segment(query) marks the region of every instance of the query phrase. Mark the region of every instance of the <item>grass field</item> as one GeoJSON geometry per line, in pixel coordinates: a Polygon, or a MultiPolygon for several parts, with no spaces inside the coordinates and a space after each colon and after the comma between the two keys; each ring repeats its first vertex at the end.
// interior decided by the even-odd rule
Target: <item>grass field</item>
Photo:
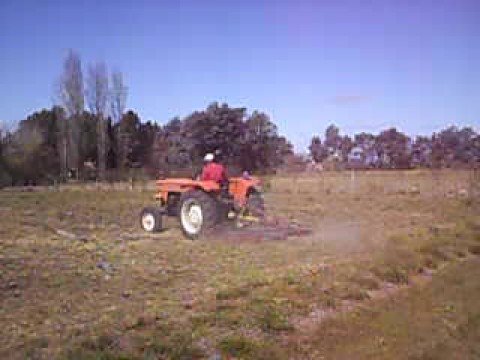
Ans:
{"type": "Polygon", "coordinates": [[[107,187],[101,190],[88,189],[82,186],[36,191],[0,191],[0,359],[9,359],[333,359],[464,359],[480,357],[480,229],[479,177],[468,171],[392,171],[388,172],[334,172],[315,175],[279,176],[265,179],[265,197],[269,213],[310,226],[315,230],[311,235],[280,241],[223,241],[220,237],[191,241],[184,239],[174,218],[166,221],[167,230],[155,235],[143,234],[138,223],[138,214],[142,207],[152,203],[153,192],[150,185],[128,190],[107,187]]]}

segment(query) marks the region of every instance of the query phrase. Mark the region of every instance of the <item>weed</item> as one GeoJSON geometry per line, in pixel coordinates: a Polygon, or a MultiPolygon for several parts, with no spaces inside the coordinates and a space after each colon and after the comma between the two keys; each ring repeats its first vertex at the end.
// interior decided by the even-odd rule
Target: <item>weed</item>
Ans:
{"type": "Polygon", "coordinates": [[[409,236],[405,234],[399,234],[391,236],[389,239],[388,239],[390,243],[398,247],[400,247],[408,245],[412,242],[412,238],[409,236]]]}
{"type": "Polygon", "coordinates": [[[216,323],[221,324],[232,327],[237,327],[248,321],[248,317],[246,317],[244,312],[239,309],[233,308],[227,308],[225,309],[217,309],[215,315],[215,319],[216,323]]]}
{"type": "Polygon", "coordinates": [[[369,298],[368,292],[354,285],[353,286],[349,286],[347,285],[342,289],[338,295],[341,299],[348,300],[354,300],[359,301],[364,300],[369,298]]]}
{"type": "Polygon", "coordinates": [[[61,359],[68,360],[134,360],[138,358],[128,355],[116,354],[110,351],[96,350],[89,350],[78,348],[80,349],[76,349],[67,351],[65,355],[61,357],[61,359]]]}
{"type": "Polygon", "coordinates": [[[269,178],[265,177],[263,178],[262,179],[262,191],[265,193],[272,191],[272,180],[269,178]]]}
{"type": "Polygon", "coordinates": [[[35,347],[42,348],[47,348],[49,344],[49,343],[48,339],[44,337],[40,337],[33,340],[31,340],[33,341],[29,344],[35,347]]]}
{"type": "Polygon", "coordinates": [[[467,255],[465,250],[461,249],[455,249],[454,252],[457,257],[462,258],[466,257],[466,255],[467,255]]]}
{"type": "Polygon", "coordinates": [[[103,334],[105,335],[100,335],[99,337],[92,339],[87,339],[82,342],[81,345],[82,348],[87,350],[100,351],[112,350],[114,347],[116,342],[114,337],[109,335],[103,334]]]}
{"type": "Polygon", "coordinates": [[[266,275],[262,267],[250,266],[243,270],[241,276],[241,281],[239,278],[236,282],[238,288],[244,288],[239,291],[244,293],[259,287],[262,287],[267,285],[271,282],[271,278],[266,275]]]}
{"type": "Polygon", "coordinates": [[[40,359],[44,358],[41,353],[41,350],[47,348],[49,344],[49,342],[47,338],[41,337],[40,338],[36,338],[26,342],[23,347],[23,353],[25,358],[33,360],[40,359]]]}
{"type": "Polygon", "coordinates": [[[289,285],[294,285],[300,283],[300,281],[298,277],[298,274],[296,274],[293,272],[288,272],[284,277],[284,279],[288,286],[289,285]]]}
{"type": "Polygon", "coordinates": [[[423,260],[423,262],[424,266],[430,269],[437,269],[438,267],[438,262],[434,257],[430,256],[426,256],[423,260]]]}
{"type": "Polygon", "coordinates": [[[204,326],[210,326],[215,324],[216,317],[215,314],[214,314],[207,312],[200,312],[202,313],[197,313],[193,314],[190,318],[191,323],[194,328],[204,326]]]}
{"type": "Polygon", "coordinates": [[[203,357],[204,355],[203,351],[197,346],[193,342],[191,334],[186,332],[184,333],[176,333],[166,338],[161,339],[157,338],[150,342],[148,346],[144,349],[144,359],[154,359],[166,357],[166,358],[174,360],[184,360],[199,359],[203,357]]]}
{"type": "Polygon", "coordinates": [[[227,288],[220,290],[216,293],[216,299],[219,300],[223,300],[234,299],[248,295],[251,291],[249,287],[230,287],[232,288],[227,288]]]}
{"type": "Polygon", "coordinates": [[[375,275],[384,281],[396,284],[408,284],[409,280],[408,272],[400,266],[390,265],[386,265],[381,267],[375,267],[371,270],[375,275]]]}
{"type": "Polygon", "coordinates": [[[286,357],[278,346],[270,342],[255,340],[239,335],[232,335],[224,338],[220,341],[219,346],[220,350],[226,355],[241,359],[276,360],[285,359],[286,357]]]}
{"type": "Polygon", "coordinates": [[[468,248],[469,252],[476,255],[480,255],[480,245],[470,245],[468,248]]]}
{"type": "Polygon", "coordinates": [[[116,337],[107,334],[103,334],[95,338],[90,339],[86,339],[80,343],[80,346],[69,350],[65,353],[64,359],[73,360],[119,360],[136,359],[130,355],[122,354],[117,347],[118,343],[116,337]]]}
{"type": "Polygon", "coordinates": [[[378,280],[371,276],[355,276],[350,280],[357,284],[362,288],[369,290],[374,290],[379,289],[380,286],[378,280]]]}
{"type": "Polygon", "coordinates": [[[337,301],[334,295],[330,294],[325,294],[321,296],[320,300],[320,304],[325,307],[334,309],[337,305],[337,301]]]}
{"type": "Polygon", "coordinates": [[[220,349],[225,353],[229,355],[241,358],[245,358],[250,356],[254,354],[258,347],[258,343],[254,341],[242,336],[233,336],[222,339],[219,345],[220,349]]]}
{"type": "Polygon", "coordinates": [[[467,320],[458,327],[459,334],[462,336],[466,337],[474,335],[480,335],[480,313],[471,313],[467,315],[467,320]]]}
{"type": "Polygon", "coordinates": [[[437,246],[437,245],[431,243],[425,245],[420,248],[419,252],[423,254],[427,254],[436,259],[441,261],[445,261],[449,260],[449,255],[444,251],[437,246]]]}
{"type": "Polygon", "coordinates": [[[278,308],[273,305],[265,305],[259,309],[257,317],[257,321],[262,329],[265,331],[284,331],[293,330],[293,326],[289,323],[287,318],[278,308]]]}

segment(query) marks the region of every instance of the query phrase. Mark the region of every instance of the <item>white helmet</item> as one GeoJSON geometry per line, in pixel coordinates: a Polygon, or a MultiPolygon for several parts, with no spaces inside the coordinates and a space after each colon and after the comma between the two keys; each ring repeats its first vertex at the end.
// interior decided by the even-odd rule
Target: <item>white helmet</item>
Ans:
{"type": "Polygon", "coordinates": [[[206,162],[210,162],[214,160],[214,155],[211,153],[207,153],[204,157],[204,161],[206,162]]]}

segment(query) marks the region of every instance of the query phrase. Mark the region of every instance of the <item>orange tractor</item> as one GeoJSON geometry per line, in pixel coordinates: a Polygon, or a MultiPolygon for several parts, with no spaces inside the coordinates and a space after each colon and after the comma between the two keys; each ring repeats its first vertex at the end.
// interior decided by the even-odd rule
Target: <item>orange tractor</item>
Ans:
{"type": "Polygon", "coordinates": [[[260,180],[249,176],[229,178],[227,189],[213,181],[203,181],[184,178],[164,179],[156,181],[157,187],[156,199],[160,206],[145,207],[141,213],[140,222],[143,229],[149,232],[156,232],[162,230],[162,215],[179,217],[181,228],[185,236],[191,239],[197,238],[222,221],[229,219],[237,219],[241,217],[258,218],[264,215],[264,203],[260,186],[260,180]]]}

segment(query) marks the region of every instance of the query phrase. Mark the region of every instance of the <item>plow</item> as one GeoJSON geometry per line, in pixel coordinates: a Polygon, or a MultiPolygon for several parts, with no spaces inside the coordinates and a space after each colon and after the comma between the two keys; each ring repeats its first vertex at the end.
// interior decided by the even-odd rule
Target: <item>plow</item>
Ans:
{"type": "Polygon", "coordinates": [[[163,217],[168,216],[177,218],[184,236],[189,239],[197,239],[206,236],[221,237],[228,240],[281,240],[291,236],[300,236],[309,234],[312,230],[293,222],[291,223],[277,217],[267,216],[265,208],[265,204],[260,179],[248,176],[230,178],[227,184],[222,185],[213,181],[203,181],[184,178],[161,179],[156,181],[155,205],[146,207],[142,211],[140,215],[140,225],[146,232],[158,232],[164,230],[163,217]]]}

